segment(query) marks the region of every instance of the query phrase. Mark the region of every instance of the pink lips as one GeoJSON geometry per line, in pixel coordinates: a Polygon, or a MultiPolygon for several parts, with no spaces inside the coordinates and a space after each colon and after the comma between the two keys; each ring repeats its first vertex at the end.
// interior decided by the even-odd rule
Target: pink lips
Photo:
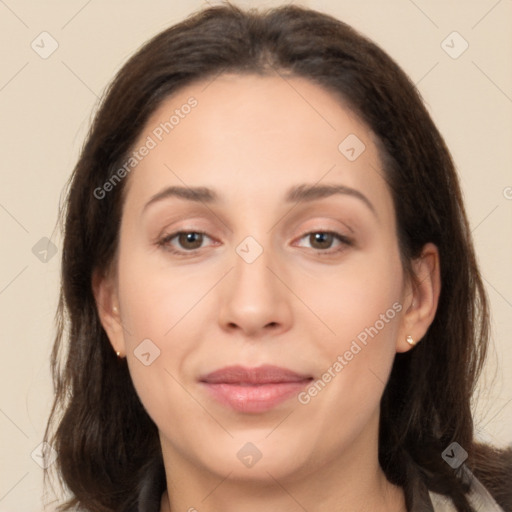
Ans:
{"type": "Polygon", "coordinates": [[[205,386],[211,396],[221,403],[241,412],[250,413],[264,412],[276,406],[299,392],[313,379],[310,375],[302,375],[285,368],[269,365],[265,365],[255,368],[248,368],[240,366],[231,366],[220,369],[200,378],[200,383],[205,386]]]}

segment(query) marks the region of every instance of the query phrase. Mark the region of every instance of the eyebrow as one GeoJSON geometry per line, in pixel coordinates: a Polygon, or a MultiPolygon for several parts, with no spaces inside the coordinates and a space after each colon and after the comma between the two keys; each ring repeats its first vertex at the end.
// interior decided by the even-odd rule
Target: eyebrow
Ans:
{"type": "MultiPolygon", "coordinates": [[[[361,200],[372,212],[377,218],[377,213],[373,205],[366,196],[357,190],[344,185],[334,184],[315,185],[305,184],[300,184],[289,189],[285,195],[285,201],[288,203],[304,201],[302,202],[308,202],[325,198],[338,194],[347,195],[361,200]]],[[[143,211],[153,204],[172,197],[176,197],[190,201],[209,204],[218,203],[220,200],[219,196],[213,189],[206,187],[192,187],[170,186],[152,196],[148,202],[144,206],[143,211]]]]}

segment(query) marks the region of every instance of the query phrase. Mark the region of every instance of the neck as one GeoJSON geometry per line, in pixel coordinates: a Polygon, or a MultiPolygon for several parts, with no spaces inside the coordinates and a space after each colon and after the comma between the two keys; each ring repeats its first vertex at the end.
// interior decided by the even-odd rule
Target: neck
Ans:
{"type": "Polygon", "coordinates": [[[403,490],[388,481],[378,463],[378,415],[375,423],[340,453],[334,449],[323,457],[311,457],[311,463],[303,465],[292,473],[281,474],[274,468],[264,468],[260,462],[252,468],[248,478],[247,473],[237,474],[238,465],[227,465],[224,470],[216,473],[183,457],[183,452],[172,450],[171,444],[162,440],[162,444],[168,491],[162,497],[161,512],[189,511],[194,512],[259,512],[263,510],[270,512],[286,510],[290,512],[349,512],[360,512],[370,510],[374,512],[406,512],[405,500],[403,490]]]}
{"type": "MultiPolygon", "coordinates": [[[[207,493],[203,494],[205,498],[192,500],[173,492],[172,506],[167,490],[162,495],[160,512],[174,512],[180,510],[191,512],[214,512],[222,511],[231,512],[235,511],[254,512],[264,510],[274,512],[285,510],[292,512],[328,512],[360,512],[370,510],[377,512],[407,512],[403,490],[387,481],[383,474],[369,496],[359,496],[357,505],[347,505],[347,501],[343,503],[336,498],[330,498],[324,495],[315,503],[304,505],[307,500],[300,501],[295,496],[299,492],[294,490],[290,491],[276,481],[273,489],[253,486],[245,491],[240,487],[233,492],[226,489],[205,505],[203,500],[210,499],[207,493]],[[187,506],[191,503],[196,503],[197,508],[187,506]],[[274,492],[278,486],[278,493],[274,492]]],[[[227,480],[221,481],[216,486],[221,486],[227,480]]],[[[215,487],[211,490],[216,492],[215,487]]]]}

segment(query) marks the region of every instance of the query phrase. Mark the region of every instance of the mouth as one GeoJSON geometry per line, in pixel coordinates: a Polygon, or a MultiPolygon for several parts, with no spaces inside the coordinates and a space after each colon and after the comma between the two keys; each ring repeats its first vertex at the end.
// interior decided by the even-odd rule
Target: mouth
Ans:
{"type": "Polygon", "coordinates": [[[312,375],[300,374],[288,369],[270,365],[264,365],[256,368],[248,368],[241,366],[231,366],[209,373],[198,380],[212,398],[227,407],[243,413],[259,413],[267,411],[282,403],[297,394],[313,380],[312,375]]]}

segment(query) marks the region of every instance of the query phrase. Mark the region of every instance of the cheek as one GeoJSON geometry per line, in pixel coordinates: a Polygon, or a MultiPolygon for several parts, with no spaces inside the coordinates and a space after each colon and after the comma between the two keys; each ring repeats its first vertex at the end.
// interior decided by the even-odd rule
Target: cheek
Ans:
{"type": "Polygon", "coordinates": [[[329,279],[323,280],[325,286],[310,289],[309,299],[312,306],[329,330],[326,336],[316,336],[316,351],[321,358],[325,369],[318,390],[325,382],[330,389],[324,398],[329,402],[343,402],[348,408],[351,403],[355,411],[367,407],[369,411],[379,400],[396,354],[396,339],[402,316],[402,290],[403,274],[398,253],[389,246],[386,250],[364,255],[348,267],[341,266],[329,279]]]}
{"type": "Polygon", "coordinates": [[[184,319],[188,323],[192,317],[196,323],[204,313],[199,306],[202,299],[215,282],[215,276],[207,275],[197,272],[181,272],[178,267],[173,268],[155,264],[146,254],[133,252],[127,257],[121,258],[119,264],[119,295],[127,332],[127,340],[131,345],[139,343],[143,338],[150,338],[167,344],[179,330],[184,319]]]}
{"type": "Polygon", "coordinates": [[[308,299],[331,332],[331,341],[326,346],[341,349],[359,336],[359,341],[364,343],[366,338],[372,339],[378,336],[382,338],[392,338],[400,317],[403,282],[403,273],[398,253],[391,246],[382,250],[370,252],[353,258],[349,264],[333,267],[330,274],[318,280],[316,285],[312,287],[313,281],[306,283],[303,294],[309,286],[308,299]],[[367,333],[370,329],[372,336],[367,333]]]}
{"type": "Polygon", "coordinates": [[[121,246],[118,268],[118,290],[121,310],[123,315],[125,349],[131,377],[138,395],[145,408],[157,425],[167,425],[173,416],[172,411],[179,410],[182,415],[189,409],[190,414],[198,415],[197,406],[184,389],[183,375],[187,373],[186,365],[191,355],[198,350],[201,339],[199,335],[205,322],[212,322],[211,318],[206,320],[206,308],[212,308],[212,303],[203,297],[214,284],[219,276],[173,270],[149,263],[152,259],[135,247],[121,246]]]}
{"type": "Polygon", "coordinates": [[[402,314],[401,293],[402,272],[400,264],[393,257],[361,261],[357,268],[345,269],[332,279],[322,293],[317,289],[310,298],[321,313],[319,315],[335,334],[324,336],[316,335],[314,355],[323,373],[298,398],[303,407],[302,412],[304,421],[316,426],[314,432],[322,432],[322,439],[329,439],[328,443],[318,439],[315,450],[327,458],[338,450],[344,450],[355,444],[358,437],[377,414],[380,402],[396,353],[396,338],[402,314]]]}

